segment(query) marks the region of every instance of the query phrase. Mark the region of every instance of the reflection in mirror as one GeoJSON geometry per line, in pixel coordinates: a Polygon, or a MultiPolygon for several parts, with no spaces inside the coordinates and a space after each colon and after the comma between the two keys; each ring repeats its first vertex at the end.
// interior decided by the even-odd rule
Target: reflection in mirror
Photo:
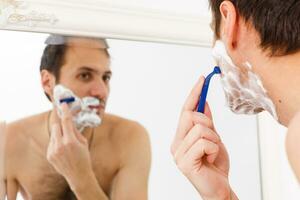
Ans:
{"type": "MultiPolygon", "coordinates": [[[[9,199],[14,199],[18,193],[18,199],[89,199],[91,195],[103,196],[103,199],[148,199],[199,199],[198,194],[177,169],[170,152],[170,145],[174,136],[181,107],[190,90],[200,75],[210,72],[213,66],[210,49],[206,48],[114,40],[108,40],[108,50],[103,39],[71,39],[59,37],[44,44],[48,34],[1,31],[1,63],[0,74],[2,74],[0,88],[2,98],[0,106],[0,120],[6,120],[5,143],[5,177],[9,199]],[[93,127],[96,123],[83,123],[87,126],[80,132],[73,124],[77,125],[85,119],[96,119],[98,115],[101,122],[99,126],[93,127]],[[68,102],[69,107],[60,103],[61,99],[68,102]],[[92,101],[84,100],[85,97],[93,97],[92,101]],[[64,157],[68,157],[68,162],[62,162],[64,157]],[[58,84],[63,86],[54,91],[58,84]],[[81,113],[83,117],[74,119],[81,113]],[[152,160],[149,180],[150,160],[152,160]],[[59,106],[53,110],[54,104],[59,106]]],[[[214,115],[214,120],[231,157],[231,183],[238,196],[243,199],[260,199],[260,186],[258,152],[255,118],[235,116],[224,106],[224,97],[220,84],[215,80],[211,86],[208,98],[214,115]],[[239,126],[234,122],[239,118],[239,126]],[[239,153],[242,148],[243,154],[239,153]]]]}
{"type": "MultiPolygon", "coordinates": [[[[39,70],[40,76],[40,85],[52,108],[48,111],[28,116],[8,124],[6,131],[6,180],[8,197],[14,199],[18,190],[25,199],[118,199],[122,198],[129,199],[147,199],[147,182],[150,164],[150,145],[146,130],[137,122],[114,115],[104,113],[110,89],[110,81],[112,74],[110,67],[110,57],[106,40],[98,39],[51,35],[46,40],[46,45],[42,53],[39,70]]],[[[26,105],[31,100],[19,96],[20,104],[26,105]]],[[[34,98],[38,98],[36,94],[29,92],[34,98]]],[[[29,75],[34,71],[29,71],[25,74],[29,75]]],[[[31,47],[27,46],[29,52],[31,47]]]]}

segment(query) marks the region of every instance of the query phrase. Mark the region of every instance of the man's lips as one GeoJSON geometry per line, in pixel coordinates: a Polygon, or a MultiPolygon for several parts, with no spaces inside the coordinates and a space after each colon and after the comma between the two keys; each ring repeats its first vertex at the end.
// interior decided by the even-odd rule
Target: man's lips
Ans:
{"type": "Polygon", "coordinates": [[[104,109],[105,107],[106,106],[99,104],[101,105],[93,105],[87,106],[91,109],[100,110],[100,109],[104,109]]]}
{"type": "Polygon", "coordinates": [[[88,107],[91,109],[95,109],[99,110],[100,109],[100,105],[89,105],[88,107]]]}

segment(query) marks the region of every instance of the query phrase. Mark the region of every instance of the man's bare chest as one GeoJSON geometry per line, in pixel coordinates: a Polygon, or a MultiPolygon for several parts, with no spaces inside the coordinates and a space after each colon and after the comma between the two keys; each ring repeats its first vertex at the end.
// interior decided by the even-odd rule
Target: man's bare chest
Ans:
{"type": "MultiPolygon", "coordinates": [[[[17,177],[20,187],[23,196],[27,199],[40,200],[40,199],[47,200],[70,200],[75,199],[75,197],[70,189],[68,184],[64,177],[59,174],[55,170],[47,160],[45,155],[40,154],[38,155],[30,156],[21,167],[17,177]]],[[[119,164],[117,158],[118,156],[108,153],[109,149],[101,149],[97,148],[91,151],[91,157],[93,168],[94,173],[102,190],[108,195],[109,195],[113,180],[117,172],[119,164]]]]}

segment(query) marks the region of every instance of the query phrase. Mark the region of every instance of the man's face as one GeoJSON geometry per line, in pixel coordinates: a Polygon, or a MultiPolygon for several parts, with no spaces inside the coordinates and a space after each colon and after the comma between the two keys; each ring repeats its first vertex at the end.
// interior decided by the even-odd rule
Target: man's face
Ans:
{"type": "Polygon", "coordinates": [[[254,39],[251,37],[249,29],[245,23],[239,23],[233,18],[230,16],[234,16],[235,9],[228,9],[229,6],[223,6],[224,11],[220,29],[221,30],[220,37],[214,41],[213,55],[222,72],[222,83],[228,105],[233,112],[240,114],[256,114],[265,110],[272,114],[277,120],[277,115],[275,107],[272,101],[269,97],[266,89],[265,89],[261,79],[256,73],[252,64],[248,59],[247,55],[251,54],[249,46],[253,46],[254,39]],[[234,32],[238,28],[238,36],[234,32]]]}
{"type": "Polygon", "coordinates": [[[74,45],[68,47],[65,55],[64,64],[60,70],[60,79],[56,80],[56,84],[61,84],[70,89],[79,97],[81,98],[89,96],[97,98],[100,102],[100,106],[97,108],[99,116],[103,116],[105,108],[109,93],[109,84],[111,76],[110,63],[109,59],[107,55],[103,49],[95,48],[90,48],[86,46],[78,46],[74,45]]]}

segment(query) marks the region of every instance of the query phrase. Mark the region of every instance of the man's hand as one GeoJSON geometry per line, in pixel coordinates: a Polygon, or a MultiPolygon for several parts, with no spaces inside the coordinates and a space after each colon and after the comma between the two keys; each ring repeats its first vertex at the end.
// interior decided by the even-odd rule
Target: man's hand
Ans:
{"type": "Polygon", "coordinates": [[[76,195],[78,199],[106,199],[105,195],[98,184],[92,168],[91,160],[89,151],[88,147],[88,143],[86,139],[75,127],[72,120],[72,114],[69,109],[67,104],[63,103],[62,108],[62,114],[61,121],[58,117],[55,109],[54,108],[55,122],[51,129],[51,135],[47,153],[47,158],[48,160],[58,173],[65,177],[69,185],[73,191],[76,195]]]}
{"type": "Polygon", "coordinates": [[[63,113],[60,121],[57,115],[56,110],[54,110],[55,122],[52,126],[51,131],[51,135],[47,153],[47,158],[48,160],[56,170],[59,173],[66,178],[69,183],[71,187],[76,184],[80,183],[87,173],[91,173],[92,169],[91,161],[88,146],[88,142],[74,126],[72,119],[72,115],[67,105],[65,102],[62,106],[63,113]]]}
{"type": "Polygon", "coordinates": [[[214,127],[210,110],[207,103],[205,107],[205,114],[199,113],[195,111],[199,100],[199,98],[204,81],[204,77],[201,77],[186,101],[181,114],[176,135],[171,147],[171,151],[178,167],[182,172],[192,183],[204,199],[229,199],[234,198],[228,181],[229,161],[227,152],[214,127]]]}

